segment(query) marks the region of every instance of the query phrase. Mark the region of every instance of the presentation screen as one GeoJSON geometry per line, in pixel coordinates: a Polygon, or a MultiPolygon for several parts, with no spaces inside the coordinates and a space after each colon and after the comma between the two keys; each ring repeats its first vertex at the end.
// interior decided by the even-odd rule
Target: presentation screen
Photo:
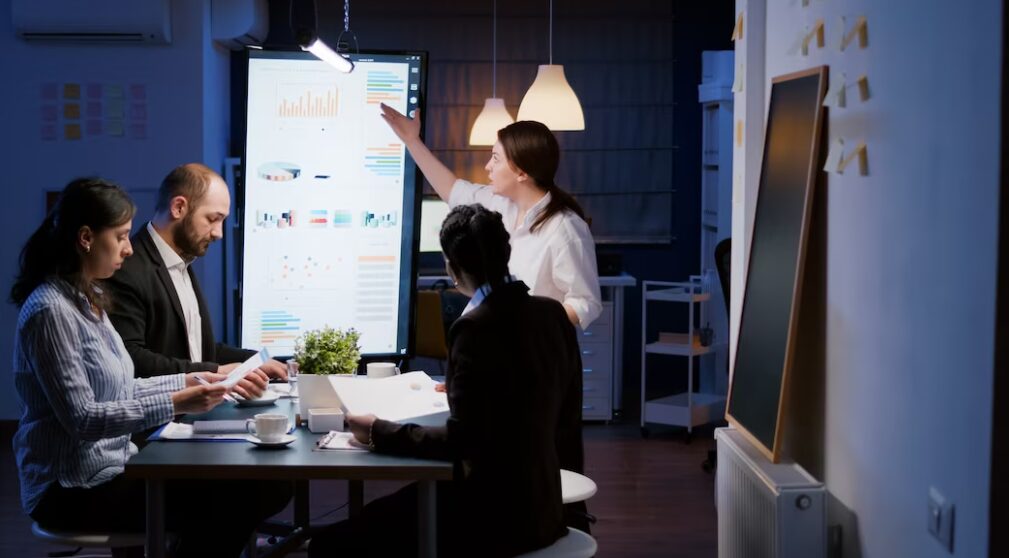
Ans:
{"type": "Polygon", "coordinates": [[[418,106],[424,87],[425,55],[417,53],[352,53],[355,69],[349,74],[342,73],[308,53],[253,51],[249,53],[245,156],[243,162],[244,190],[241,200],[241,275],[240,334],[243,347],[265,347],[274,356],[292,355],[297,337],[306,331],[326,326],[357,329],[363,356],[375,357],[408,355],[415,275],[420,183],[414,161],[380,115],[379,102],[410,115],[418,106]]]}

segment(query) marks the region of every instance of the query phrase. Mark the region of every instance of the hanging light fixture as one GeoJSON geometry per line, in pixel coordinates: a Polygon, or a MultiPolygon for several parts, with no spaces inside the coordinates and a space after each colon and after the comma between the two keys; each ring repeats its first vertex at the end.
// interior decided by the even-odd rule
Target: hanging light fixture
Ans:
{"type": "MultiPolygon", "coordinates": [[[[311,53],[321,60],[329,64],[341,72],[348,73],[353,72],[354,64],[350,59],[329,46],[318,35],[317,14],[315,0],[302,0],[291,4],[292,20],[298,19],[298,26],[293,25],[296,41],[302,50],[311,53]],[[298,12],[298,17],[294,17],[296,7],[298,12]]],[[[349,33],[349,0],[345,0],[344,33],[349,33]]],[[[343,32],[337,40],[337,49],[338,49],[343,32]]]]}
{"type": "Polygon", "coordinates": [[[493,1],[492,61],[492,97],[485,99],[484,107],[476,119],[471,130],[469,141],[470,145],[477,146],[492,146],[497,140],[497,132],[502,128],[514,122],[514,120],[506,107],[503,99],[496,96],[496,8],[497,0],[493,1]]]}
{"type": "Polygon", "coordinates": [[[583,112],[578,98],[566,79],[563,66],[553,64],[552,57],[553,0],[549,0],[550,26],[549,42],[550,56],[548,65],[540,65],[535,80],[521,102],[518,114],[518,120],[535,120],[544,124],[552,131],[579,131],[585,129],[583,112]]]}

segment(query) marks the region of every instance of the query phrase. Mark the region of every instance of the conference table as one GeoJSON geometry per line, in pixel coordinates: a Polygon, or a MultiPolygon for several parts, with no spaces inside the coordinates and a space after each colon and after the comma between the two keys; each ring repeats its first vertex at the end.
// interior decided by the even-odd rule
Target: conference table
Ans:
{"type": "MultiPolygon", "coordinates": [[[[315,445],[322,435],[309,432],[304,426],[294,430],[295,441],[282,449],[261,448],[247,442],[151,441],[127,462],[125,469],[126,476],[145,479],[147,490],[146,549],[149,558],[161,558],[166,554],[165,523],[165,484],[168,480],[201,479],[295,480],[295,527],[308,528],[308,479],[350,480],[351,513],[353,515],[363,499],[363,480],[418,481],[419,493],[418,511],[419,557],[434,558],[437,554],[435,485],[438,480],[451,480],[452,464],[448,462],[389,456],[367,452],[339,450],[318,450],[315,445]]],[[[182,422],[197,420],[238,420],[263,412],[288,414],[293,422],[297,406],[297,399],[280,399],[271,407],[239,407],[226,401],[208,414],[186,416],[182,422]]]]}

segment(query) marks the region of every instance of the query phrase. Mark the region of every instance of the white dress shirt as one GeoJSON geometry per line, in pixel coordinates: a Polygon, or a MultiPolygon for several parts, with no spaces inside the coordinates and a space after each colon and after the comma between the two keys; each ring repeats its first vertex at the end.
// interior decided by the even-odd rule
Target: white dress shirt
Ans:
{"type": "Polygon", "coordinates": [[[530,232],[530,228],[552,197],[548,194],[528,210],[522,222],[516,225],[519,209],[516,203],[505,197],[494,194],[488,188],[460,179],[454,183],[448,202],[451,207],[476,203],[503,216],[504,226],[509,234],[512,251],[508,270],[528,286],[532,294],[555,299],[572,308],[577,316],[581,327],[585,329],[598,317],[602,309],[594,242],[586,222],[571,211],[562,211],[554,215],[535,232],[530,232]]]}
{"type": "Polygon", "coordinates": [[[165,264],[174,286],[181,305],[187,331],[190,359],[194,362],[202,362],[202,324],[199,306],[188,269],[190,263],[182,259],[162,238],[149,221],[147,228],[161,257],[165,264]]]}

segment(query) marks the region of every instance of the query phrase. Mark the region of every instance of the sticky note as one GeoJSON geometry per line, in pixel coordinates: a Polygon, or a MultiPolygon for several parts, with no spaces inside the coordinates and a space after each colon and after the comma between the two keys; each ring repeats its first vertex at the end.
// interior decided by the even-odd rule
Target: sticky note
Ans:
{"type": "Polygon", "coordinates": [[[737,120],[735,128],[735,137],[736,145],[740,147],[743,145],[744,135],[744,124],[742,120],[737,120]]]}
{"type": "Polygon", "coordinates": [[[102,114],[102,106],[101,102],[93,101],[89,101],[86,106],[86,114],[88,118],[101,118],[102,114]]]}
{"type": "Polygon", "coordinates": [[[112,136],[118,137],[123,136],[124,132],[123,121],[116,119],[106,121],[106,127],[107,135],[112,136]]]}
{"type": "Polygon", "coordinates": [[[132,103],[130,107],[130,118],[134,120],[147,121],[147,105],[144,103],[132,103]]]}
{"type": "Polygon", "coordinates": [[[857,36],[859,47],[862,49],[867,48],[868,39],[867,30],[867,18],[864,16],[859,16],[851,30],[844,34],[841,44],[841,50],[844,51],[857,36]]]}
{"type": "Polygon", "coordinates": [[[107,85],[105,90],[107,97],[117,99],[121,99],[124,95],[122,86],[118,85],[107,85]]]}
{"type": "Polygon", "coordinates": [[[839,168],[843,155],[844,147],[844,143],[843,138],[837,138],[834,141],[828,151],[823,170],[827,172],[837,172],[839,168]]]}
{"type": "Polygon", "coordinates": [[[859,97],[862,102],[866,101],[870,98],[870,94],[868,80],[867,75],[863,74],[857,80],[857,84],[859,93],[859,97]]]}
{"type": "Polygon", "coordinates": [[[132,84],[129,86],[130,94],[130,98],[135,101],[146,100],[147,96],[147,90],[145,84],[132,84]]]}
{"type": "Polygon", "coordinates": [[[80,105],[76,103],[69,103],[63,105],[63,115],[64,119],[79,119],[81,115],[80,105]]]}
{"type": "Polygon", "coordinates": [[[81,139],[81,128],[80,124],[65,124],[64,127],[64,138],[68,140],[77,140],[81,139]]]}
{"type": "Polygon", "coordinates": [[[837,74],[831,75],[831,85],[824,99],[823,106],[843,108],[846,106],[846,75],[842,72],[839,77],[837,74]]]}
{"type": "Polygon", "coordinates": [[[98,119],[86,120],[85,128],[88,136],[101,136],[103,128],[103,124],[102,120],[98,119]]]}
{"type": "Polygon", "coordinates": [[[81,92],[79,84],[71,83],[65,83],[63,89],[63,98],[68,99],[80,99],[81,92]]]}
{"type": "Polygon", "coordinates": [[[58,105],[43,105],[41,108],[41,120],[48,122],[53,122],[57,120],[59,116],[58,109],[58,105]]]}
{"type": "Polygon", "coordinates": [[[811,30],[802,38],[801,51],[804,56],[808,54],[809,43],[815,38],[816,42],[818,48],[823,48],[825,43],[824,32],[824,23],[823,19],[818,19],[811,30]]]}
{"type": "Polygon", "coordinates": [[[122,100],[110,100],[106,102],[105,109],[105,116],[111,118],[124,118],[124,104],[122,100]]]}
{"type": "Polygon", "coordinates": [[[867,146],[863,143],[859,143],[855,149],[851,153],[844,157],[838,166],[837,172],[843,173],[845,169],[853,160],[858,159],[858,164],[859,174],[864,176],[868,174],[867,157],[867,146]]]}
{"type": "Polygon", "coordinates": [[[86,93],[88,99],[100,99],[102,96],[102,84],[98,83],[89,83],[86,87],[86,93]]]}
{"type": "Polygon", "coordinates": [[[743,39],[743,27],[744,23],[743,18],[743,14],[742,12],[737,15],[736,22],[733,31],[731,39],[733,41],[738,41],[743,39]]]}
{"type": "Polygon", "coordinates": [[[744,67],[741,61],[736,68],[732,89],[733,93],[741,93],[743,90],[743,85],[745,77],[744,67]]]}

